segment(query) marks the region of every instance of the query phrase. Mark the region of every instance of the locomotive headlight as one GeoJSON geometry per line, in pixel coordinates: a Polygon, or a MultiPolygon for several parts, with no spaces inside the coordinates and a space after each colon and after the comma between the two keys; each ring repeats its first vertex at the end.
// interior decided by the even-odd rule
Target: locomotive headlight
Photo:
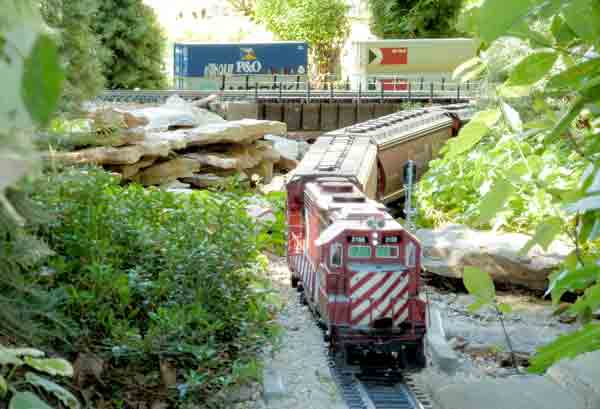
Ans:
{"type": "Polygon", "coordinates": [[[378,239],[378,233],[376,232],[375,231],[372,235],[372,237],[374,240],[378,239]]]}
{"type": "Polygon", "coordinates": [[[378,244],[378,240],[374,239],[376,240],[373,240],[373,246],[378,246],[379,242],[378,244]]]}

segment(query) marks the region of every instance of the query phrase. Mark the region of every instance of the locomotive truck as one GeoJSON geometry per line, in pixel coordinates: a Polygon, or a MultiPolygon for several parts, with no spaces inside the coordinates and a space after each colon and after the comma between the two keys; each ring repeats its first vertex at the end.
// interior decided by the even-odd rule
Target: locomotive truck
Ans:
{"type": "Polygon", "coordinates": [[[462,123],[470,118],[474,109],[465,105],[404,111],[325,134],[317,139],[293,173],[287,185],[287,209],[288,233],[287,261],[290,269],[292,286],[298,287],[302,297],[325,328],[332,350],[343,355],[349,363],[358,363],[367,358],[371,363],[375,357],[390,357],[398,366],[424,365],[424,338],[426,330],[426,305],[420,295],[421,248],[417,239],[390,215],[383,203],[403,196],[403,160],[415,158],[418,176],[424,171],[427,161],[435,155],[443,141],[455,134],[462,123]]]}

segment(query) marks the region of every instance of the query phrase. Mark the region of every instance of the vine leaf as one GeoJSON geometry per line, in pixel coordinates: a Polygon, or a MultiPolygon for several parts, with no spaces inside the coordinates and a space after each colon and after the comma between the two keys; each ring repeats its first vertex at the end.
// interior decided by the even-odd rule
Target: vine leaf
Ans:
{"type": "Polygon", "coordinates": [[[558,304],[564,292],[584,289],[589,285],[595,282],[598,276],[600,268],[592,264],[584,267],[562,271],[554,273],[550,276],[550,283],[545,295],[551,294],[552,300],[554,304],[558,304]]]}
{"type": "Polygon", "coordinates": [[[481,111],[476,114],[467,125],[462,128],[457,138],[451,139],[448,143],[448,151],[446,155],[447,158],[453,158],[469,150],[479,142],[484,136],[488,134],[490,127],[494,125],[500,118],[500,111],[496,109],[481,111]]]}
{"type": "Polygon", "coordinates": [[[58,375],[72,377],[74,372],[73,368],[69,362],[63,359],[56,358],[44,359],[30,358],[32,357],[25,357],[25,363],[29,366],[39,371],[44,372],[50,375],[58,375]]]}
{"type": "Polygon", "coordinates": [[[60,65],[60,56],[56,45],[52,39],[46,34],[41,34],[37,39],[30,54],[25,61],[21,90],[24,103],[32,118],[36,122],[40,125],[44,125],[48,123],[59,102],[64,78],[64,73],[60,65]]]}
{"type": "Polygon", "coordinates": [[[495,295],[495,289],[493,281],[488,273],[484,272],[478,268],[469,266],[465,266],[463,273],[463,282],[469,293],[477,298],[476,304],[484,304],[493,302],[495,295]]]}
{"type": "Polygon", "coordinates": [[[4,398],[6,395],[8,391],[8,385],[6,380],[3,375],[0,374],[0,398],[4,398]]]}
{"type": "Polygon", "coordinates": [[[509,86],[522,86],[534,84],[544,77],[551,69],[554,65],[558,57],[558,54],[554,52],[536,52],[526,57],[520,61],[512,71],[508,79],[507,84],[509,86]]]}
{"type": "Polygon", "coordinates": [[[547,250],[549,246],[554,240],[558,234],[562,231],[563,221],[560,217],[555,217],[549,219],[542,223],[538,224],[534,235],[525,245],[520,251],[519,254],[527,254],[537,243],[545,250],[547,250]]]}
{"type": "Polygon", "coordinates": [[[9,404],[9,409],[33,409],[31,408],[40,409],[52,409],[48,404],[40,399],[34,394],[28,391],[26,392],[19,392],[15,393],[9,404]]]}
{"type": "Polygon", "coordinates": [[[600,324],[588,324],[578,331],[561,336],[551,343],[540,348],[535,356],[530,361],[531,366],[527,369],[533,373],[541,373],[553,364],[563,358],[567,357],[572,358],[579,354],[595,350],[600,349],[600,324]]]}
{"type": "Polygon", "coordinates": [[[507,32],[512,27],[516,24],[536,5],[542,2],[541,0],[486,0],[482,6],[479,14],[480,18],[480,22],[479,26],[481,38],[486,42],[490,43],[507,32]]]}
{"type": "Polygon", "coordinates": [[[54,395],[66,406],[71,409],[78,409],[80,406],[79,402],[75,396],[67,390],[61,386],[50,380],[30,372],[27,372],[25,376],[26,381],[31,384],[42,388],[48,392],[54,395]]]}
{"type": "Polygon", "coordinates": [[[486,224],[493,218],[500,209],[502,209],[515,189],[513,185],[503,178],[496,179],[489,192],[486,193],[482,199],[479,210],[480,214],[478,220],[478,224],[486,224]]]}

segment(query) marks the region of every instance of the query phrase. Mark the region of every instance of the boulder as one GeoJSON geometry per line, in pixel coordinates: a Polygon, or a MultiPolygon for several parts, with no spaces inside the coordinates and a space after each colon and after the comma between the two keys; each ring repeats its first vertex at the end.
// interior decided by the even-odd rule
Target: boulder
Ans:
{"type": "Polygon", "coordinates": [[[268,159],[266,159],[259,163],[256,167],[246,170],[246,172],[250,177],[252,179],[254,175],[258,175],[261,179],[261,183],[265,184],[269,184],[273,178],[274,162],[268,159]]]}
{"type": "Polygon", "coordinates": [[[297,161],[301,160],[304,155],[308,150],[310,145],[303,141],[294,140],[274,135],[265,135],[264,139],[273,143],[273,148],[281,155],[282,159],[297,161]]]}
{"type": "Polygon", "coordinates": [[[276,161],[280,156],[267,144],[258,143],[251,145],[232,145],[227,147],[225,151],[221,152],[202,152],[185,154],[185,157],[198,161],[201,165],[210,166],[221,169],[229,170],[234,169],[246,169],[255,167],[265,160],[276,161]]]}
{"type": "Polygon", "coordinates": [[[118,148],[112,147],[96,147],[73,152],[54,152],[43,155],[43,159],[49,160],[53,160],[70,164],[86,164],[109,165],[129,165],[137,163],[144,156],[167,157],[171,151],[171,144],[167,141],[159,141],[161,140],[149,141],[146,140],[137,144],[118,148]]]}
{"type": "Polygon", "coordinates": [[[120,165],[112,166],[110,169],[121,174],[124,180],[129,180],[142,169],[150,166],[159,158],[155,157],[148,157],[146,158],[142,157],[140,161],[134,164],[130,165],[120,165]]]}
{"type": "Polygon", "coordinates": [[[143,116],[117,108],[105,108],[103,109],[99,109],[90,114],[95,129],[115,129],[124,128],[131,129],[148,125],[149,120],[143,116]]]}
{"type": "Polygon", "coordinates": [[[128,113],[136,117],[144,118],[147,122],[144,129],[159,131],[166,131],[171,129],[184,128],[191,128],[213,123],[221,123],[225,121],[222,118],[215,114],[205,109],[198,108],[175,95],[168,98],[164,105],[157,107],[146,107],[129,111],[128,113]]]}
{"type": "Polygon", "coordinates": [[[196,173],[188,177],[182,178],[182,182],[192,185],[194,187],[202,189],[218,185],[225,182],[226,178],[233,176],[237,174],[241,176],[241,180],[247,180],[247,177],[245,173],[239,173],[231,171],[227,171],[223,172],[216,172],[201,174],[196,173]]]}
{"type": "Polygon", "coordinates": [[[517,233],[501,233],[489,231],[476,231],[460,225],[449,225],[436,230],[428,229],[421,229],[415,232],[421,243],[423,256],[422,261],[424,269],[438,275],[454,278],[462,278],[464,266],[473,266],[490,273],[493,279],[498,282],[522,285],[532,289],[543,290],[547,288],[547,277],[565,258],[573,250],[570,246],[557,240],[545,251],[538,246],[534,246],[527,254],[521,255],[520,251],[531,237],[526,235],[517,233]]]}
{"type": "Polygon", "coordinates": [[[174,181],[178,179],[192,176],[194,172],[197,172],[200,168],[198,162],[185,158],[178,158],[155,164],[141,171],[132,178],[133,180],[146,186],[151,185],[163,185],[174,181]]]}

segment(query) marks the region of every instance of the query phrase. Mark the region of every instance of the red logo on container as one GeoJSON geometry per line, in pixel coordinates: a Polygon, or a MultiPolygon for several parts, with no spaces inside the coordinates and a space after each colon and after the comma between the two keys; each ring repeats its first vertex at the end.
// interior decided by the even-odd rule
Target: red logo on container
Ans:
{"type": "Polygon", "coordinates": [[[407,48],[369,48],[369,64],[386,65],[403,65],[408,63],[408,52],[407,48]]]}

